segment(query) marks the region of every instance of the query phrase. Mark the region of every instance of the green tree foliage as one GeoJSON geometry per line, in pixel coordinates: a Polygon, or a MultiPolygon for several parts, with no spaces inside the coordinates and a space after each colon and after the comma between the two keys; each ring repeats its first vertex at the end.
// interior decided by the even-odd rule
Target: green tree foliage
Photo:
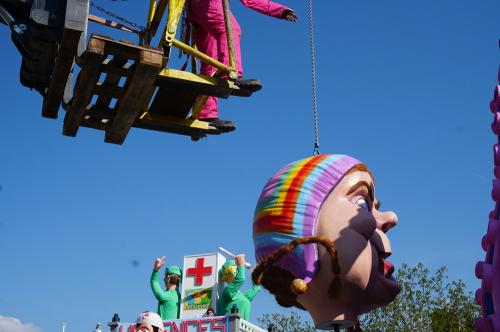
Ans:
{"type": "Polygon", "coordinates": [[[379,308],[361,316],[361,325],[364,331],[410,331],[457,332],[474,331],[474,318],[480,315],[480,308],[475,304],[471,293],[466,292],[465,285],[461,280],[449,282],[446,273],[446,267],[440,267],[435,274],[431,274],[424,264],[420,263],[413,268],[404,263],[395,275],[401,286],[401,292],[393,302],[385,307],[379,308]]]}
{"type": "Polygon", "coordinates": [[[256,319],[261,327],[267,330],[270,324],[274,324],[277,332],[315,332],[314,326],[309,322],[304,322],[304,319],[297,313],[292,311],[291,313],[287,315],[276,313],[268,314],[264,314],[256,319]]]}
{"type": "MultiPolygon", "coordinates": [[[[420,262],[415,268],[404,263],[394,276],[401,285],[401,291],[397,298],[386,307],[377,309],[365,314],[360,317],[361,327],[364,332],[411,332],[415,331],[430,332],[474,332],[474,318],[480,315],[480,308],[475,303],[471,293],[466,291],[465,284],[461,280],[449,282],[445,267],[441,267],[433,274],[420,262]]],[[[276,332],[310,332],[315,331],[309,320],[305,321],[300,315],[293,311],[288,315],[275,313],[265,314],[258,318],[259,324],[265,329],[272,323],[276,328],[276,332]]]]}

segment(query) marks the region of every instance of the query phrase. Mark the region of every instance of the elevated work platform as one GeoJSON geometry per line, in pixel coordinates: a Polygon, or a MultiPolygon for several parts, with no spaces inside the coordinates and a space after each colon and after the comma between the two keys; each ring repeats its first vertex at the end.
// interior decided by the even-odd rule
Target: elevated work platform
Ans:
{"type": "MultiPolygon", "coordinates": [[[[122,145],[132,127],[185,135],[197,140],[208,135],[215,135],[234,130],[234,126],[219,122],[211,123],[197,119],[208,96],[223,98],[231,96],[248,97],[261,88],[250,87],[239,82],[244,88],[236,86],[238,75],[236,70],[230,22],[226,22],[230,58],[228,66],[198,50],[195,45],[190,45],[190,39],[180,41],[175,38],[181,15],[186,0],[150,0],[147,27],[134,31],[120,24],[89,14],[89,0],[66,0],[66,14],[60,37],[54,43],[56,51],[50,76],[44,76],[44,84],[36,87],[44,98],[42,113],[44,117],[57,119],[61,104],[67,112],[64,119],[63,135],[75,137],[81,127],[93,128],[105,132],[104,141],[122,145]],[[139,35],[139,42],[118,41],[104,35],[92,34],[87,42],[87,28],[89,20],[139,35]],[[191,72],[170,68],[168,64],[170,54],[174,46],[191,56],[191,72]],[[168,7],[167,22],[157,48],[151,46],[151,41],[158,29],[168,7]],[[213,76],[205,76],[197,73],[197,60],[210,65],[217,69],[213,76]],[[73,80],[73,72],[78,73],[77,79],[73,80]]],[[[229,18],[228,2],[223,2],[224,11],[229,18]]],[[[43,11],[45,16],[50,15],[50,11],[43,11]]]]}
{"type": "MultiPolygon", "coordinates": [[[[233,94],[238,94],[240,89],[229,80],[204,76],[164,67],[163,49],[144,47],[121,41],[116,41],[109,37],[94,34],[90,38],[87,49],[76,61],[82,67],[75,84],[73,98],[64,106],[68,111],[64,120],[63,135],[75,137],[80,127],[87,127],[105,131],[105,142],[122,145],[131,127],[135,127],[179,134],[200,138],[208,134],[215,135],[221,133],[218,129],[205,122],[189,118],[190,112],[198,97],[205,95],[226,98],[233,94]]],[[[54,69],[54,79],[61,75],[61,79],[55,79],[49,88],[43,110],[43,115],[52,118],[57,117],[58,101],[62,96],[66,82],[63,78],[70,70],[70,56],[62,52],[54,69]]],[[[68,33],[63,41],[75,48],[76,36],[72,36],[68,33]]]]}

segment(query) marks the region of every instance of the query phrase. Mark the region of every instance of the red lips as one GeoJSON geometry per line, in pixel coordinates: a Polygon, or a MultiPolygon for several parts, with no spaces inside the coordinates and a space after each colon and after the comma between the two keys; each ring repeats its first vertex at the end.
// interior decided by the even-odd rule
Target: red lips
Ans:
{"type": "Polygon", "coordinates": [[[386,260],[382,259],[384,271],[384,277],[390,278],[394,272],[394,268],[393,264],[386,260]]]}

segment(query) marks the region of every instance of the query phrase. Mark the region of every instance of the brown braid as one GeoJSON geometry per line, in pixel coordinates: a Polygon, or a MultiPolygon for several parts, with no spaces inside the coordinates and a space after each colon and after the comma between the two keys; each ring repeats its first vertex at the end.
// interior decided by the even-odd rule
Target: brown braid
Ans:
{"type": "Polygon", "coordinates": [[[286,307],[295,306],[304,309],[297,301],[297,295],[307,292],[307,285],[302,279],[294,277],[289,271],[273,265],[294,250],[297,246],[315,243],[320,244],[324,246],[331,258],[332,271],[334,276],[329,288],[330,295],[335,298],[338,297],[340,290],[340,266],[338,260],[338,253],[332,241],[325,237],[312,236],[306,237],[296,238],[286,245],[279,248],[273,253],[260,262],[252,273],[252,279],[255,284],[261,284],[273,294],[275,295],[278,304],[286,307]]]}

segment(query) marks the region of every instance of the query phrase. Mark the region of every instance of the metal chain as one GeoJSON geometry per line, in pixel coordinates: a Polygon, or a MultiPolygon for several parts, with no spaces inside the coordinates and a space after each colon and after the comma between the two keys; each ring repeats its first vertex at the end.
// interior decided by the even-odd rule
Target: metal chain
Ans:
{"type": "Polygon", "coordinates": [[[107,15],[114,18],[119,21],[136,29],[130,29],[137,33],[141,34],[140,33],[145,30],[145,27],[137,24],[128,20],[127,19],[112,12],[98,5],[91,1],[90,2],[90,6],[94,7],[96,10],[102,12],[107,15]]]}
{"type": "Polygon", "coordinates": [[[320,155],[319,146],[319,132],[318,121],[317,98],[317,87],[316,76],[315,53],[314,28],[313,13],[313,7],[312,0],[309,0],[309,21],[310,43],[311,61],[312,83],[313,110],[314,118],[314,144],[313,155],[320,155]]]}

